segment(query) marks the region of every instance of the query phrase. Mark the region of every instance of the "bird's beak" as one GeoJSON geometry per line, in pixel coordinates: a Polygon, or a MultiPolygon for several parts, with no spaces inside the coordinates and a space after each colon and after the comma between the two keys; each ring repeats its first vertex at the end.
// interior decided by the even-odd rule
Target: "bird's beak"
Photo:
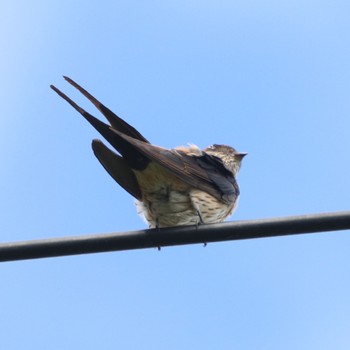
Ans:
{"type": "Polygon", "coordinates": [[[239,153],[235,154],[235,157],[239,158],[241,160],[249,153],[246,152],[242,152],[244,153],[239,153]]]}

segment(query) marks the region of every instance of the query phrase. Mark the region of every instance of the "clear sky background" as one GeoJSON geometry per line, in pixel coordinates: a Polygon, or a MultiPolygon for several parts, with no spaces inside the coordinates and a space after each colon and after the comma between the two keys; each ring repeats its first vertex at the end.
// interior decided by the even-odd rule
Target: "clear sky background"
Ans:
{"type": "MultiPolygon", "coordinates": [[[[136,213],[133,199],[110,178],[91,153],[90,142],[99,134],[48,87],[52,83],[97,116],[95,109],[61,78],[64,73],[77,81],[156,144],[169,147],[194,143],[203,148],[213,143],[225,143],[248,153],[239,175],[241,196],[238,208],[231,220],[239,220],[349,210],[350,136],[350,3],[344,0],[324,1],[194,1],[37,1],[3,1],[0,7],[0,94],[1,98],[0,129],[0,241],[5,242],[85,234],[135,230],[147,227],[136,213]]],[[[276,349],[350,349],[350,231],[338,232],[210,244],[205,248],[199,245],[89,255],[4,263],[0,264],[0,337],[2,349],[276,349]]]]}

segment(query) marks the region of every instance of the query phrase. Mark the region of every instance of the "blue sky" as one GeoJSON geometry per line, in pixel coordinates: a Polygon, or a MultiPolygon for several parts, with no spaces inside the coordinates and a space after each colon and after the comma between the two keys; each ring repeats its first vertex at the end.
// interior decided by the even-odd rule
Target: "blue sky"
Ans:
{"type": "MultiPolygon", "coordinates": [[[[239,175],[241,196],[238,208],[231,220],[238,220],[349,210],[350,50],[349,1],[167,1],[55,1],[7,1],[0,5],[1,80],[0,179],[0,241],[5,242],[85,234],[136,230],[146,226],[136,213],[132,198],[113,181],[94,158],[89,144],[98,134],[74,110],[48,88],[52,83],[97,116],[91,105],[62,79],[62,75],[70,76],[155,143],[167,147],[194,143],[202,147],[215,143],[228,144],[248,153],[239,175]]],[[[200,245],[90,255],[5,263],[0,265],[1,284],[0,315],[1,342],[4,349],[116,349],[348,349],[350,345],[350,286],[349,231],[211,244],[204,248],[200,245]]]]}

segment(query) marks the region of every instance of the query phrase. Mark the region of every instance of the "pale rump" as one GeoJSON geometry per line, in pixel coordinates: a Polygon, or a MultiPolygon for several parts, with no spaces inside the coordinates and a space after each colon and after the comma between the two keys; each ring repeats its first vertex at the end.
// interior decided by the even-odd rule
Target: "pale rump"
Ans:
{"type": "Polygon", "coordinates": [[[145,220],[149,225],[150,228],[175,226],[182,225],[190,225],[202,223],[215,223],[220,222],[232,214],[237,202],[234,202],[230,205],[226,204],[205,192],[192,188],[188,185],[162,167],[153,162],[147,169],[141,172],[135,172],[139,184],[143,194],[142,200],[136,201],[137,211],[145,220]]]}

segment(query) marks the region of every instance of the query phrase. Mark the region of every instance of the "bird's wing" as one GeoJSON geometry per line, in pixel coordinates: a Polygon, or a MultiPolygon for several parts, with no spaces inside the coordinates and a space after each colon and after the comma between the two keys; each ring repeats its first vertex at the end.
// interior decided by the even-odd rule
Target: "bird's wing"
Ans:
{"type": "Polygon", "coordinates": [[[235,201],[239,194],[239,188],[234,175],[224,165],[220,159],[204,152],[201,156],[189,155],[182,151],[174,149],[170,150],[136,140],[115,131],[117,138],[122,138],[127,141],[142,154],[149,159],[156,162],[178,177],[182,181],[193,187],[208,193],[220,200],[228,204],[235,201]]]}
{"type": "MultiPolygon", "coordinates": [[[[204,153],[200,156],[188,155],[185,152],[174,149],[170,150],[157,146],[134,139],[117,131],[108,129],[113,132],[104,133],[99,127],[101,133],[111,145],[119,151],[123,156],[122,160],[133,169],[143,171],[151,161],[158,163],[181,180],[192,187],[203,191],[228,204],[234,202],[239,194],[239,189],[235,178],[231,172],[227,170],[220,159],[214,156],[204,153]],[[119,148],[123,140],[127,146],[123,149],[119,148]],[[140,161],[135,163],[135,155],[140,161]],[[123,152],[125,148],[129,150],[125,153],[123,152]],[[143,164],[142,168],[139,164],[143,164]]],[[[118,155],[111,151],[107,152],[108,148],[104,145],[104,153],[99,155],[98,158],[102,164],[112,177],[123,187],[136,198],[135,194],[130,191],[130,184],[125,185],[121,180],[123,176],[120,172],[119,157],[118,155]]],[[[134,183],[138,184],[136,178],[134,183]]],[[[136,187],[132,186],[133,190],[136,187]]]]}

